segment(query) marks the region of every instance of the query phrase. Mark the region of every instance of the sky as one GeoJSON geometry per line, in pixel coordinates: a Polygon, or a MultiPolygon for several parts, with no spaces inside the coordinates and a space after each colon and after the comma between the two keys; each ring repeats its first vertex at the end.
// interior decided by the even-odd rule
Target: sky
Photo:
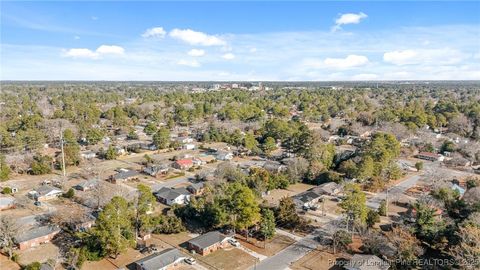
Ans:
{"type": "Polygon", "coordinates": [[[136,81],[328,81],[353,80],[480,80],[480,1],[345,1],[294,2],[254,1],[244,2],[222,1],[206,2],[173,2],[55,1],[49,2],[1,1],[0,74],[0,80],[115,80],[136,81]]]}

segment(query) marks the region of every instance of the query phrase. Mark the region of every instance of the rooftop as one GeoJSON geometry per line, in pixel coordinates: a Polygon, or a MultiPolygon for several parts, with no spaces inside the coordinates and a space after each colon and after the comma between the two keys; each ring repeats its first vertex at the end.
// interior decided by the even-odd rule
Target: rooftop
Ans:
{"type": "Polygon", "coordinates": [[[146,257],[135,262],[136,265],[140,265],[144,270],[154,270],[161,269],[177,261],[178,260],[187,257],[181,253],[178,249],[170,248],[172,249],[166,249],[159,253],[155,253],[146,257]]]}
{"type": "Polygon", "coordinates": [[[228,236],[224,235],[217,231],[212,231],[207,233],[206,233],[199,236],[188,241],[188,243],[189,243],[202,249],[207,248],[217,243],[221,242],[227,238],[228,238],[228,236]]]}
{"type": "Polygon", "coordinates": [[[25,231],[21,233],[16,237],[15,236],[15,241],[18,243],[27,241],[48,235],[55,232],[59,232],[61,230],[57,227],[53,226],[44,226],[40,227],[37,227],[27,231],[25,231]]]}

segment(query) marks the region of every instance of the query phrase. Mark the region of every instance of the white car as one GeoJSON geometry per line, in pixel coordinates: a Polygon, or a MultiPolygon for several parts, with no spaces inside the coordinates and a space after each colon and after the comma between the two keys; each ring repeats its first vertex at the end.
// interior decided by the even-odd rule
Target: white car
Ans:
{"type": "Polygon", "coordinates": [[[235,239],[232,238],[227,241],[233,246],[238,247],[240,246],[240,243],[235,239]]]}
{"type": "Polygon", "coordinates": [[[187,258],[184,260],[187,264],[192,265],[196,263],[196,259],[191,257],[189,258],[187,258]]]}

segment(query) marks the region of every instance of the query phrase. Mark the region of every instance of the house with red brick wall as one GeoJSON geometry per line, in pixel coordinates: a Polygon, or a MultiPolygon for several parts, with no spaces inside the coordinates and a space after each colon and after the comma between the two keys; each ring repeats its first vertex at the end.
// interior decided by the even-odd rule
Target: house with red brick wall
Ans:
{"type": "Polygon", "coordinates": [[[40,227],[37,227],[27,231],[21,233],[15,237],[15,242],[17,245],[19,250],[24,250],[33,247],[38,246],[42,244],[50,242],[60,231],[59,227],[53,226],[44,226],[40,227]]]}
{"type": "Polygon", "coordinates": [[[230,246],[228,240],[232,238],[217,231],[212,231],[205,234],[203,234],[197,237],[192,239],[187,242],[188,249],[204,256],[205,256],[219,249],[225,248],[230,246]]]}

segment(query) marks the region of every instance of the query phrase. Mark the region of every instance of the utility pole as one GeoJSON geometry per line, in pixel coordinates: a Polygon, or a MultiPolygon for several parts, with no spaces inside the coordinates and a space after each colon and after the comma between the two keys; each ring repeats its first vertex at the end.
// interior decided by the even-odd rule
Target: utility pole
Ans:
{"type": "Polygon", "coordinates": [[[386,193],[386,198],[385,203],[386,209],[386,213],[385,213],[388,218],[388,202],[389,204],[388,199],[388,192],[389,190],[387,186],[386,193]]]}
{"type": "Polygon", "coordinates": [[[61,145],[62,159],[62,164],[63,176],[63,180],[65,183],[66,174],[65,157],[64,149],[64,145],[63,132],[62,123],[60,123],[60,141],[61,145]]]}

